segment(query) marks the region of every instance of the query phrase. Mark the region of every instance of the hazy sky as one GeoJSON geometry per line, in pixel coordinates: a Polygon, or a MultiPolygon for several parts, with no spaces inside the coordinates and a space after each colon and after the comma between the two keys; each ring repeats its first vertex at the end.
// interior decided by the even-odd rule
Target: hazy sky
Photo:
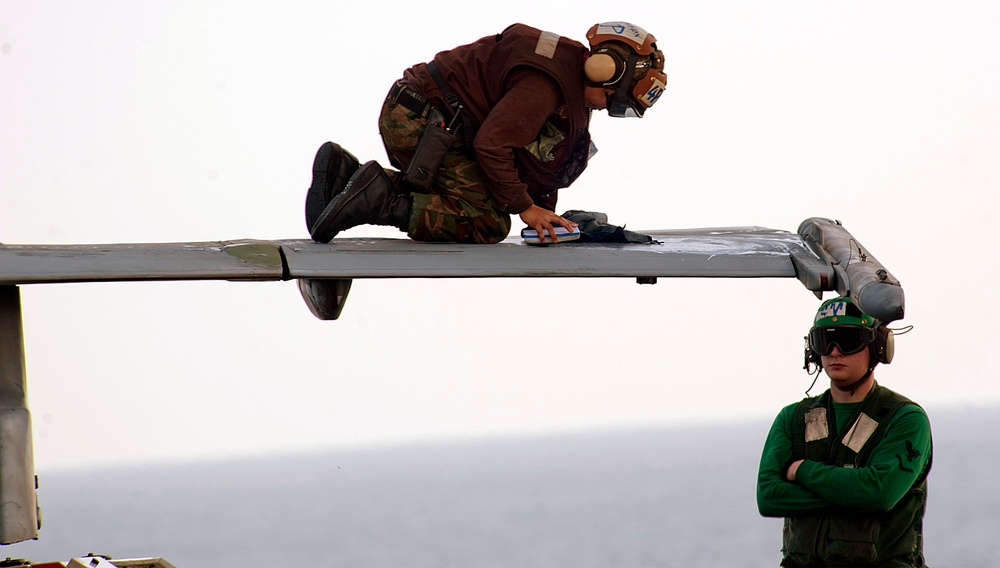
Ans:
{"type": "MultiPolygon", "coordinates": [[[[382,3],[44,2],[0,2],[0,241],[8,243],[97,243],[306,237],[302,208],[315,149],[334,139],[363,159],[385,160],[375,121],[384,93],[405,67],[519,21],[581,40],[592,23],[623,18],[654,32],[667,58],[668,92],[642,121],[595,115],[591,129],[600,151],[575,186],[562,192],[558,209],[595,209],[634,229],[757,225],[793,231],[808,216],[836,218],[903,282],[911,333],[897,339],[897,361],[877,370],[878,379],[930,408],[1000,402],[1000,361],[994,328],[1000,312],[988,288],[999,276],[995,247],[1000,183],[1000,10],[993,2],[574,2],[572,11],[555,2],[424,2],[419,10],[388,8],[382,3]]],[[[22,287],[28,382],[38,469],[157,460],[186,460],[402,441],[771,416],[804,393],[811,379],[802,370],[802,340],[818,301],[794,280],[665,280],[642,288],[630,280],[356,281],[341,321],[321,323],[308,313],[293,282],[35,285],[22,287]]],[[[396,231],[362,226],[347,235],[399,235],[396,231]]]]}

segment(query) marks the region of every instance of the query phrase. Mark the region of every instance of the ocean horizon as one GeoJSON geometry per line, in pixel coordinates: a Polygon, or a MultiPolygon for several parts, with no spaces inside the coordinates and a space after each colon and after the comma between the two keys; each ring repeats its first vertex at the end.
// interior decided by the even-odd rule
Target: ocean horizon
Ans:
{"type": "MultiPolygon", "coordinates": [[[[95,552],[117,558],[162,557],[178,567],[236,568],[251,565],[305,565],[426,568],[443,566],[488,567],[775,567],[780,560],[781,519],[760,518],[755,505],[756,468],[769,419],[731,423],[590,431],[570,434],[413,444],[367,449],[342,449],[283,456],[39,472],[43,523],[39,540],[5,547],[6,556],[40,562],[61,561],[95,552]]],[[[995,407],[929,410],[936,445],[925,525],[925,557],[932,568],[999,566],[1000,492],[994,488],[1000,420],[995,407]]]]}

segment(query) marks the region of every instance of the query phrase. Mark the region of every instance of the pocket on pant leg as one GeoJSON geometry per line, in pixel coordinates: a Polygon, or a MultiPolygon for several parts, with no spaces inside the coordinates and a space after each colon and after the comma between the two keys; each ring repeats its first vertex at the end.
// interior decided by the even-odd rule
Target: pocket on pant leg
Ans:
{"type": "Polygon", "coordinates": [[[379,118],[379,132],[386,152],[393,167],[404,171],[412,159],[421,135],[426,125],[426,120],[418,117],[415,113],[398,104],[394,105],[385,104],[379,118]]]}

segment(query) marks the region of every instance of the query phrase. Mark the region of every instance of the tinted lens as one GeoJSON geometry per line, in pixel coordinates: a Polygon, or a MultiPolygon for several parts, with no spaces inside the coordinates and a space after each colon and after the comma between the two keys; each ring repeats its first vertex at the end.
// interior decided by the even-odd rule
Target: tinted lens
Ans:
{"type": "Polygon", "coordinates": [[[641,106],[633,102],[630,98],[630,91],[628,82],[623,80],[619,84],[615,92],[607,96],[607,108],[609,116],[616,117],[641,118],[643,115],[643,110],[641,106]]]}
{"type": "Polygon", "coordinates": [[[620,118],[642,118],[643,114],[642,110],[629,103],[621,103],[615,95],[608,96],[608,103],[607,108],[609,116],[620,118]]]}
{"type": "Polygon", "coordinates": [[[843,355],[850,355],[861,351],[875,339],[875,329],[859,326],[843,326],[839,327],[825,327],[813,329],[809,335],[810,349],[821,355],[829,355],[835,345],[843,355]]]}

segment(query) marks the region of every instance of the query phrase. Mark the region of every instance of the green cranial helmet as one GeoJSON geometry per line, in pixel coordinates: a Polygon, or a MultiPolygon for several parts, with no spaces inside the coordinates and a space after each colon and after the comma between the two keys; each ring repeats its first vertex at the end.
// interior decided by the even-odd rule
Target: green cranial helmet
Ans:
{"type": "Polygon", "coordinates": [[[869,372],[878,363],[888,363],[892,360],[894,349],[893,334],[880,321],[865,313],[848,297],[836,297],[822,303],[814,318],[813,325],[806,338],[806,369],[811,363],[821,367],[821,356],[830,355],[835,347],[842,355],[850,355],[868,348],[870,355],[869,372]]]}
{"type": "Polygon", "coordinates": [[[850,298],[845,296],[831,299],[823,302],[815,315],[813,327],[826,327],[850,325],[854,326],[875,327],[879,324],[878,320],[864,313],[850,298]]]}

